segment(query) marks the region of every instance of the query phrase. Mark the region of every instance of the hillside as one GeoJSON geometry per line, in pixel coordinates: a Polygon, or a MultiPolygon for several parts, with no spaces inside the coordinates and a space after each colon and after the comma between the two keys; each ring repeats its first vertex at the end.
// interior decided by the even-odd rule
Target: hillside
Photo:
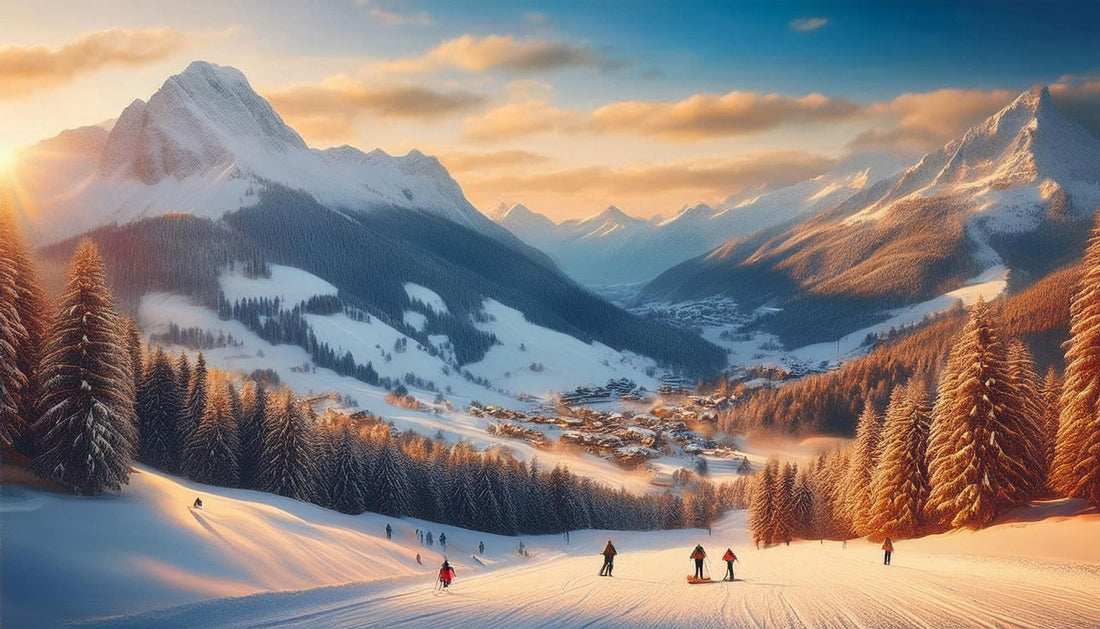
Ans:
{"type": "Polygon", "coordinates": [[[743,512],[732,512],[707,535],[705,531],[635,532],[575,531],[567,542],[558,535],[516,539],[447,528],[448,554],[458,577],[445,595],[432,592],[442,553],[416,543],[415,528],[439,531],[439,526],[414,520],[394,520],[371,514],[346,516],[284,498],[240,490],[212,489],[142,469],[123,496],[78,498],[26,487],[6,487],[0,499],[5,516],[4,572],[23,575],[3,588],[4,626],[46,626],[68,621],[81,626],[119,627],[358,626],[422,626],[426,621],[497,627],[543,627],[594,623],[604,626],[695,626],[702,623],[736,627],[849,625],[937,627],[992,622],[1000,626],[1080,626],[1100,623],[1100,608],[1091,594],[1100,570],[1100,558],[1092,541],[1099,517],[1072,500],[1022,508],[988,529],[898,542],[892,567],[883,567],[878,546],[867,542],[800,542],[758,551],[749,546],[743,512]],[[726,544],[737,551],[736,582],[691,587],[684,582],[690,546],[702,541],[712,556],[710,570],[716,578],[723,564],[717,559],[726,544]],[[620,552],[612,579],[597,578],[598,549],[611,536],[620,552]],[[197,494],[205,499],[202,512],[187,508],[197,494]],[[385,540],[385,523],[393,525],[393,540],[385,540]],[[530,557],[514,552],[523,540],[530,557]],[[473,559],[482,540],[486,553],[473,559]]]}

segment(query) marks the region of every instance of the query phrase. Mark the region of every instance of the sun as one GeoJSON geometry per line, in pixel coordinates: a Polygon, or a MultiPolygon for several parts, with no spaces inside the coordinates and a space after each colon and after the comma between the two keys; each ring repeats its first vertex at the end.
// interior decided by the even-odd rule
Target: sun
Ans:
{"type": "Polygon", "coordinates": [[[5,173],[10,171],[15,166],[17,154],[15,147],[0,145],[0,173],[5,173]]]}

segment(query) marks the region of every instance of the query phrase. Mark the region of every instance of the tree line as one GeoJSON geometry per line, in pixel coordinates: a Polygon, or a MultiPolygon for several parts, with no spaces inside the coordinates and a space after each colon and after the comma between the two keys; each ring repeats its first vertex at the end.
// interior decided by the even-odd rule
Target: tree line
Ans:
{"type": "Polygon", "coordinates": [[[970,310],[966,324],[954,338],[933,399],[922,380],[915,378],[892,388],[884,414],[877,413],[871,397],[866,399],[853,442],[802,466],[773,459],[757,477],[750,500],[750,530],[755,541],[766,544],[793,539],[845,538],[857,536],[907,538],[957,528],[980,528],[1030,500],[1058,497],[1081,498],[1100,505],[1100,224],[1089,242],[1077,290],[1069,303],[1070,338],[1066,346],[1064,379],[1052,368],[1040,379],[1029,349],[1018,339],[1005,333],[1005,322],[981,299],[970,310]]]}

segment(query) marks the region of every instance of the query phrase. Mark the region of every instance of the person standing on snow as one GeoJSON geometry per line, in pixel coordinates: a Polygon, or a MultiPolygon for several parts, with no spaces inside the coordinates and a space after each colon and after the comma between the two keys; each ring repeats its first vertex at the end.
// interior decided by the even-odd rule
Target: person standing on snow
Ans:
{"type": "Polygon", "coordinates": [[[445,559],[442,564],[439,575],[439,579],[443,588],[449,587],[452,581],[455,576],[455,572],[453,568],[449,563],[447,559],[445,559]]]}
{"type": "Polygon", "coordinates": [[[479,550],[479,554],[483,555],[484,553],[484,546],[485,548],[483,541],[479,541],[479,547],[478,545],[479,550]]]}
{"type": "Polygon", "coordinates": [[[890,565],[891,559],[891,555],[893,551],[893,545],[891,540],[888,536],[883,543],[882,549],[884,552],[884,565],[890,565]]]}
{"type": "Polygon", "coordinates": [[[440,545],[443,550],[446,550],[446,537],[445,533],[441,532],[438,538],[440,545]]]}
{"type": "Polygon", "coordinates": [[[722,558],[727,564],[727,572],[728,580],[732,582],[735,580],[733,563],[738,559],[730,548],[728,548],[722,558]]]}
{"type": "Polygon", "coordinates": [[[609,539],[602,553],[604,558],[604,562],[600,572],[600,576],[612,576],[614,556],[616,556],[617,552],[610,539],[609,539]]]}
{"type": "Polygon", "coordinates": [[[385,528],[387,540],[388,539],[392,539],[392,528],[391,526],[388,522],[385,528]]]}
{"type": "Polygon", "coordinates": [[[703,563],[706,556],[705,551],[701,545],[697,545],[689,557],[695,561],[695,573],[694,578],[703,579],[703,563]]]}

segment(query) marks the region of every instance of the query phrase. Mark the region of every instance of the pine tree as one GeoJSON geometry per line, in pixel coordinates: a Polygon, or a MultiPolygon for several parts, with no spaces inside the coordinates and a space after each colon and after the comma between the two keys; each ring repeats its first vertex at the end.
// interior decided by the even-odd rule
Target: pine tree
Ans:
{"type": "Polygon", "coordinates": [[[212,371],[208,375],[206,403],[199,424],[185,448],[184,471],[187,476],[197,482],[226,487],[236,487],[239,481],[237,454],[239,447],[237,421],[233,414],[230,396],[231,385],[220,372],[212,371]]]}
{"type": "Polygon", "coordinates": [[[259,472],[259,489],[303,501],[312,501],[318,493],[315,460],[316,447],[310,411],[288,391],[283,393],[273,400],[269,408],[264,441],[263,455],[259,472]]]}
{"type": "Polygon", "coordinates": [[[125,328],[125,338],[127,350],[131,364],[131,370],[134,375],[134,382],[133,384],[135,392],[140,385],[144,371],[142,360],[142,348],[141,333],[136,321],[131,316],[122,316],[125,328]]]}
{"type": "Polygon", "coordinates": [[[848,473],[844,482],[845,500],[843,506],[844,516],[853,531],[860,535],[866,534],[868,514],[871,502],[871,479],[877,460],[881,428],[879,418],[875,412],[869,398],[857,423],[856,437],[853,444],[848,473]]]}
{"type": "Polygon", "coordinates": [[[13,445],[26,456],[34,456],[38,450],[38,445],[31,427],[37,418],[37,403],[41,394],[38,367],[52,315],[51,305],[42,287],[30,250],[15,224],[15,218],[7,208],[0,208],[0,457],[13,445]]]}
{"type": "Polygon", "coordinates": [[[928,456],[930,494],[926,510],[930,521],[942,526],[980,528],[1018,502],[1019,490],[1012,482],[1025,476],[1024,462],[1006,455],[1006,444],[1020,436],[1011,434],[1006,428],[1018,422],[1010,415],[1016,411],[1010,407],[1013,398],[1004,350],[993,324],[987,305],[980,299],[972,308],[970,316],[951,353],[941,381],[930,430],[928,456]]]}
{"type": "Polygon", "coordinates": [[[364,475],[362,465],[361,444],[349,425],[344,424],[332,431],[334,461],[329,469],[328,488],[332,508],[344,513],[353,514],[362,513],[366,508],[366,501],[364,489],[367,480],[364,475]]]}
{"type": "Polygon", "coordinates": [[[773,458],[757,476],[753,491],[748,514],[750,531],[754,543],[758,545],[763,542],[765,546],[771,543],[772,536],[771,528],[778,481],[778,460],[773,458]]]}
{"type": "Polygon", "coordinates": [[[1048,473],[1046,458],[1045,433],[1043,429],[1044,413],[1041,392],[1042,386],[1035,369],[1034,359],[1025,345],[1019,339],[1012,339],[1007,345],[1007,362],[1010,381],[1011,400],[1006,405],[1011,412],[1005,414],[1006,422],[1012,422],[1004,428],[1015,437],[1006,443],[1005,450],[1007,457],[1020,461],[1019,476],[1010,480],[1017,491],[1014,499],[1021,501],[1037,498],[1042,492],[1048,473]]]}
{"type": "Polygon", "coordinates": [[[380,446],[377,462],[373,467],[370,481],[374,496],[373,507],[380,514],[398,517],[406,515],[409,511],[408,503],[410,492],[404,455],[391,438],[387,438],[380,446]]]}
{"type": "Polygon", "coordinates": [[[1043,440],[1047,474],[1047,488],[1051,487],[1050,482],[1050,477],[1054,459],[1061,408],[1062,381],[1053,367],[1050,367],[1044,379],[1042,389],[1043,417],[1042,424],[1044,436],[1043,440]]]}
{"type": "Polygon", "coordinates": [[[913,538],[918,532],[929,490],[926,460],[930,410],[927,406],[926,395],[918,381],[914,380],[907,385],[895,388],[885,418],[882,453],[872,480],[872,501],[868,522],[868,533],[876,539],[888,537],[913,538]]]}
{"type": "Polygon", "coordinates": [[[266,431],[268,396],[264,384],[247,381],[242,391],[242,420],[240,426],[240,449],[238,458],[240,474],[240,483],[242,487],[250,489],[256,488],[258,481],[257,477],[263,455],[264,436],[266,431]]]}
{"type": "Polygon", "coordinates": [[[75,493],[85,495],[120,489],[129,479],[131,459],[137,444],[134,402],[133,376],[125,342],[123,323],[114,309],[98,249],[89,240],[83,240],[74,254],[67,285],[56,319],[47,337],[40,369],[43,392],[41,407],[44,411],[35,428],[42,436],[42,452],[32,462],[33,469],[41,476],[55,480],[75,493]]]}
{"type": "Polygon", "coordinates": [[[794,484],[792,497],[793,509],[793,532],[795,536],[804,539],[812,539],[822,537],[815,516],[815,510],[814,497],[815,493],[813,475],[809,467],[804,466],[798,470],[794,484]]]}
{"type": "Polygon", "coordinates": [[[776,486],[773,502],[774,506],[770,526],[773,539],[789,543],[793,537],[793,533],[795,529],[794,488],[797,475],[797,466],[789,461],[781,469],[776,486]]]}
{"type": "Polygon", "coordinates": [[[1071,305],[1070,337],[1065,359],[1066,364],[1061,400],[1061,411],[1050,481],[1054,490],[1065,496],[1081,498],[1100,504],[1100,218],[1092,233],[1085,255],[1085,271],[1071,305]]]}
{"type": "Polygon", "coordinates": [[[136,405],[140,442],[138,450],[138,459],[147,464],[170,473],[179,473],[181,463],[179,457],[183,449],[180,431],[180,420],[183,408],[177,383],[177,376],[168,356],[158,347],[149,361],[136,395],[136,405]]]}
{"type": "Polygon", "coordinates": [[[207,388],[208,384],[207,369],[204,356],[199,352],[194,368],[191,372],[186,394],[182,416],[182,427],[181,434],[185,448],[192,439],[204,414],[207,397],[207,388]]]}

